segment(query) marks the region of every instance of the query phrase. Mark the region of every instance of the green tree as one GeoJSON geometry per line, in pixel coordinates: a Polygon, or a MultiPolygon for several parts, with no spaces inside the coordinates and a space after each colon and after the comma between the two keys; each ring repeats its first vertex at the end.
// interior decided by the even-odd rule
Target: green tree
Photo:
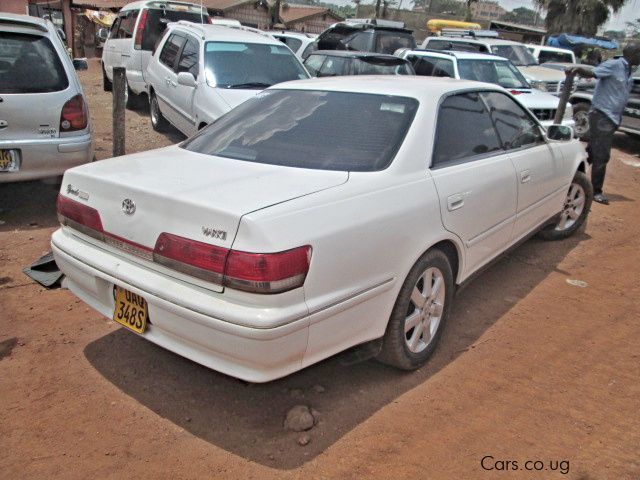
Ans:
{"type": "Polygon", "coordinates": [[[524,7],[520,7],[512,10],[513,11],[508,12],[501,17],[501,21],[502,20],[519,24],[526,25],[535,25],[537,16],[535,11],[524,7]]]}
{"type": "Polygon", "coordinates": [[[604,32],[604,36],[610,39],[618,41],[619,43],[623,41],[626,37],[625,31],[619,30],[608,30],[604,32]]]}
{"type": "Polygon", "coordinates": [[[541,6],[548,12],[545,21],[547,29],[550,34],[564,33],[568,33],[588,35],[596,35],[598,28],[608,20],[611,11],[618,12],[628,0],[535,0],[536,3],[541,6]]]}

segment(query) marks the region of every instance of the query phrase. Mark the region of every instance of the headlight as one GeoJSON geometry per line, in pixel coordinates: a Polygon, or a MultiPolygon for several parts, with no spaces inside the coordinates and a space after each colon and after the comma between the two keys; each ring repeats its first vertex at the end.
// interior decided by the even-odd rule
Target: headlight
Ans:
{"type": "Polygon", "coordinates": [[[541,81],[530,81],[531,86],[536,89],[547,92],[547,86],[545,82],[541,81]]]}

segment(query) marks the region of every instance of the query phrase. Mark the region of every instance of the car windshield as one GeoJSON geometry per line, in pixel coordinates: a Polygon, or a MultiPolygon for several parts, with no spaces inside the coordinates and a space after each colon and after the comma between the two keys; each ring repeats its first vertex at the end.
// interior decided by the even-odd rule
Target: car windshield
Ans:
{"type": "Polygon", "coordinates": [[[521,73],[510,62],[502,60],[485,60],[462,59],[458,60],[459,78],[497,84],[505,88],[524,89],[531,88],[521,73]]]}
{"type": "Polygon", "coordinates": [[[398,59],[393,59],[370,57],[365,57],[361,58],[355,58],[353,64],[353,70],[355,75],[413,75],[414,72],[411,66],[405,61],[398,59]]]}
{"type": "Polygon", "coordinates": [[[180,145],[189,151],[258,163],[312,169],[346,171],[376,171],[384,169],[390,164],[401,144],[417,110],[418,102],[412,98],[370,94],[300,90],[281,90],[276,89],[263,92],[232,110],[195,136],[180,145]]]}
{"type": "Polygon", "coordinates": [[[42,93],[60,91],[66,89],[69,84],[64,68],[52,44],[48,38],[42,36],[4,32],[0,32],[0,92],[5,94],[42,93]]]}
{"type": "Polygon", "coordinates": [[[204,58],[206,81],[210,86],[224,88],[237,88],[262,89],[284,81],[310,78],[290,49],[283,45],[277,45],[231,42],[206,42],[204,58]]]}
{"type": "Polygon", "coordinates": [[[523,45],[492,45],[492,53],[508,59],[516,66],[526,66],[537,65],[538,63],[536,59],[528,49],[523,45]]]}

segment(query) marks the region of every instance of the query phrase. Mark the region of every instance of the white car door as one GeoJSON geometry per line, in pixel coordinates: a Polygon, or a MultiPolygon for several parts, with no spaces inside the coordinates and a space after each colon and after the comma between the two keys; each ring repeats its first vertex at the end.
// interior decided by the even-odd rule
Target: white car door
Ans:
{"type": "Polygon", "coordinates": [[[571,178],[572,162],[566,162],[557,144],[548,143],[535,119],[512,98],[502,92],[486,92],[482,94],[489,108],[497,130],[504,147],[512,161],[516,171],[518,186],[518,197],[516,219],[514,230],[514,241],[526,235],[557,213],[561,211],[568,187],[566,180],[571,178]]]}
{"type": "Polygon", "coordinates": [[[113,68],[116,56],[116,52],[119,59],[119,52],[116,51],[118,44],[114,41],[116,41],[121,20],[121,17],[117,17],[111,27],[109,32],[109,36],[105,43],[103,50],[103,65],[108,78],[112,80],[113,78],[113,68]]]}
{"type": "MultiPolygon", "coordinates": [[[[189,136],[197,132],[197,128],[193,105],[197,86],[180,85],[175,78],[177,84],[173,89],[172,95],[176,112],[176,121],[180,123],[176,125],[183,133],[189,136]]],[[[199,74],[199,68],[200,46],[198,40],[192,36],[188,35],[181,51],[177,66],[177,74],[183,72],[191,74],[197,82],[199,74]]]]}
{"type": "Polygon", "coordinates": [[[138,13],[138,10],[128,10],[123,12],[119,13],[117,23],[118,21],[117,30],[111,34],[106,46],[108,50],[109,62],[109,73],[112,79],[112,71],[113,67],[127,67],[128,62],[131,57],[131,52],[133,49],[133,34],[138,13]]]}
{"type": "Polygon", "coordinates": [[[185,36],[176,32],[170,33],[161,50],[156,67],[157,78],[153,86],[156,94],[161,112],[168,121],[178,128],[180,124],[180,118],[177,112],[175,101],[175,90],[178,85],[177,80],[176,66],[180,52],[185,41],[185,36]]]}
{"type": "Polygon", "coordinates": [[[467,251],[463,278],[489,261],[508,246],[511,241],[516,212],[517,198],[516,172],[509,156],[502,148],[487,108],[478,92],[465,92],[446,97],[440,106],[431,169],[439,198],[443,225],[461,239],[467,251]]]}

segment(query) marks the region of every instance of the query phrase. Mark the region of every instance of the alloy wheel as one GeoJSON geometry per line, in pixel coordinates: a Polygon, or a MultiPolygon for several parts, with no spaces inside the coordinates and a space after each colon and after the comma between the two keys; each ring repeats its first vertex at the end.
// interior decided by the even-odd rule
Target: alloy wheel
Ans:
{"type": "Polygon", "coordinates": [[[405,343],[410,352],[419,353],[425,350],[436,334],[444,311],[445,293],[445,283],[443,273],[437,267],[430,267],[419,277],[412,291],[406,318],[404,323],[405,343]]]}
{"type": "Polygon", "coordinates": [[[573,182],[570,187],[560,216],[560,219],[555,229],[559,231],[569,230],[576,222],[584,210],[586,198],[586,194],[584,189],[580,184],[573,182]]]}

